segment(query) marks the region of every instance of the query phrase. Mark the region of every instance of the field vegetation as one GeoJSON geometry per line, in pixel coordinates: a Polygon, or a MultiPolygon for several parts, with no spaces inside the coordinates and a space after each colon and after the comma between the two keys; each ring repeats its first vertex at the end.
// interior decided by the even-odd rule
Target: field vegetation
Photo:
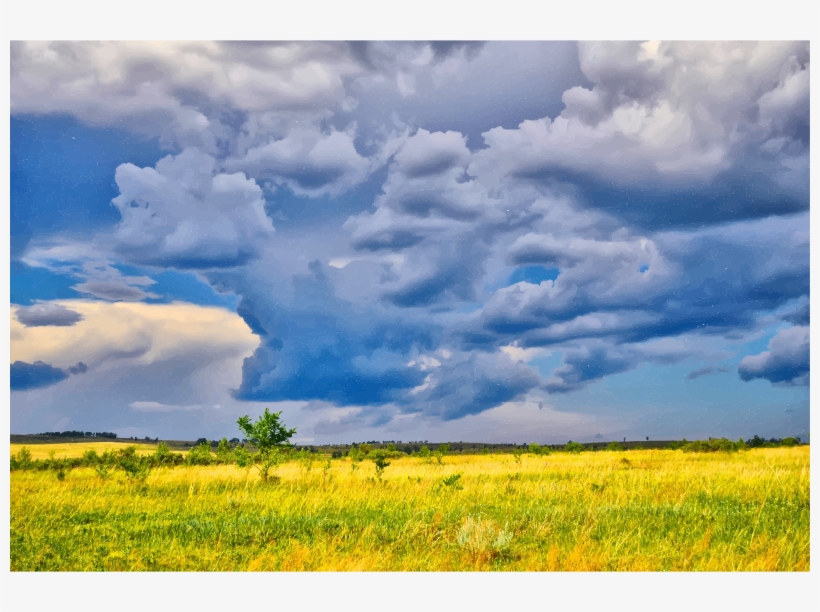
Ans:
{"type": "Polygon", "coordinates": [[[184,454],[171,452],[162,442],[153,449],[103,448],[99,442],[75,451],[41,445],[34,451],[13,449],[11,483],[11,570],[51,570],[218,570],[583,570],[709,570],[808,571],[810,567],[810,474],[808,446],[755,447],[736,443],[696,444],[676,450],[620,450],[618,445],[595,452],[569,445],[557,451],[534,445],[511,454],[449,455],[444,444],[434,452],[424,448],[410,456],[394,448],[374,449],[363,443],[340,457],[271,446],[267,453],[223,442],[215,450],[205,443],[184,454]]]}

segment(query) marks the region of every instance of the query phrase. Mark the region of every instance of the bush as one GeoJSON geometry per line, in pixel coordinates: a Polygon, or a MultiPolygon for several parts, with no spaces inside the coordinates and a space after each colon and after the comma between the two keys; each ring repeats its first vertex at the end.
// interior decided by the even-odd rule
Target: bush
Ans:
{"type": "Polygon", "coordinates": [[[137,457],[131,457],[120,460],[120,466],[126,474],[129,479],[141,482],[145,481],[150,473],[151,467],[150,460],[144,459],[137,457]]]}
{"type": "Polygon", "coordinates": [[[745,443],[741,447],[742,442],[733,442],[725,438],[704,440],[698,440],[686,443],[681,446],[682,452],[735,452],[741,448],[745,448],[745,443]]]}
{"type": "Polygon", "coordinates": [[[237,466],[243,468],[251,466],[253,462],[253,458],[244,447],[238,447],[234,449],[234,455],[236,462],[237,466]]]}
{"type": "Polygon", "coordinates": [[[565,451],[572,453],[579,453],[584,451],[585,447],[581,444],[577,442],[569,441],[565,447],[565,451]]]}
{"type": "Polygon", "coordinates": [[[610,451],[623,451],[626,449],[623,445],[616,441],[612,441],[607,445],[605,450],[610,451]]]}
{"type": "Polygon", "coordinates": [[[212,462],[212,457],[210,447],[210,445],[207,441],[200,443],[189,451],[186,457],[186,465],[210,465],[212,462]]]}
{"type": "Polygon", "coordinates": [[[32,465],[31,453],[26,447],[22,447],[15,456],[11,457],[10,466],[10,470],[23,469],[30,469],[32,465]]]}

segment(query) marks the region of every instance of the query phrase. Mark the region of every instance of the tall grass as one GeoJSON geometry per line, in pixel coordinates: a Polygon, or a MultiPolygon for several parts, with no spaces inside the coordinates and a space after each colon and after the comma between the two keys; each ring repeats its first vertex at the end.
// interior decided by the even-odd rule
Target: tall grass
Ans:
{"type": "Polygon", "coordinates": [[[61,482],[52,472],[16,471],[11,474],[11,569],[16,570],[445,570],[809,570],[809,449],[798,447],[731,453],[696,454],[665,450],[521,456],[519,461],[509,455],[446,456],[441,465],[412,457],[393,459],[378,479],[372,462],[364,461],[353,471],[347,458],[310,471],[295,461],[277,467],[273,481],[263,484],[256,471],[228,465],[155,468],[143,482],[127,478],[120,469],[103,481],[91,467],[69,470],[61,482]]]}

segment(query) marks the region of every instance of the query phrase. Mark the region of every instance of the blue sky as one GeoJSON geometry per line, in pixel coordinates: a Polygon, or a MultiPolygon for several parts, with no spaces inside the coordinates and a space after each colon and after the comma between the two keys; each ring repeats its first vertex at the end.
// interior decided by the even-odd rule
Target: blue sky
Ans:
{"type": "Polygon", "coordinates": [[[567,442],[578,440],[806,435],[809,428],[809,48],[807,43],[646,43],[13,43],[11,57],[11,430],[15,433],[76,429],[187,439],[236,435],[236,417],[276,408],[304,443],[346,442],[369,439],[567,442]]]}

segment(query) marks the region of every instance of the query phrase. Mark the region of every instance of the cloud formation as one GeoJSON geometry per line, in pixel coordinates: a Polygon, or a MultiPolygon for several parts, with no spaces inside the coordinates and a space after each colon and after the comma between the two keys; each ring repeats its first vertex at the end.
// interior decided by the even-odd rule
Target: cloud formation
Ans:
{"type": "Polygon", "coordinates": [[[49,305],[51,315],[17,308],[12,324],[12,360],[65,370],[81,358],[95,377],[101,367],[116,370],[124,414],[170,420],[213,418],[216,404],[311,402],[321,406],[312,424],[320,434],[494,420],[487,415],[585,395],[599,380],[643,367],[696,361],[686,381],[723,371],[721,366],[696,366],[729,359],[750,339],[785,321],[796,326],[777,333],[768,351],[741,361],[740,376],[795,387],[808,382],[808,340],[796,332],[809,324],[808,135],[808,43],[617,43],[90,43],[15,43],[12,47],[12,114],[69,113],[92,125],[119,125],[160,140],[171,153],[154,164],[121,164],[116,173],[118,223],[85,240],[72,235],[33,237],[22,259],[35,267],[78,280],[72,287],[90,299],[49,305]],[[152,275],[167,269],[194,271],[217,292],[238,296],[237,314],[143,309],[145,299],[167,299],[152,275]],[[237,377],[230,396],[175,389],[170,372],[186,382],[215,372],[218,363],[231,363],[237,377]],[[157,378],[156,392],[139,395],[137,373],[157,378]],[[65,307],[84,317],[70,324],[65,307]]]}
{"type": "Polygon", "coordinates": [[[787,385],[809,385],[810,355],[809,326],[795,326],[779,331],[768,344],[768,350],[756,355],[747,356],[739,363],[738,370],[741,380],[748,381],[759,378],[765,379],[774,384],[787,385]]]}
{"type": "Polygon", "coordinates": [[[38,360],[33,363],[28,363],[21,361],[16,361],[11,364],[10,369],[10,385],[12,391],[19,391],[50,386],[68,378],[68,373],[65,371],[38,360]]]}
{"type": "Polygon", "coordinates": [[[113,201],[123,218],[114,235],[114,249],[130,262],[188,269],[239,266],[258,256],[264,244],[274,233],[273,225],[265,213],[262,192],[256,183],[240,173],[226,174],[217,172],[215,158],[195,149],[187,149],[183,153],[160,160],[155,168],[138,168],[130,164],[119,166],[115,178],[121,194],[113,201]]]}
{"type": "Polygon", "coordinates": [[[45,302],[47,303],[38,303],[26,308],[18,308],[16,312],[16,319],[26,327],[53,326],[70,326],[75,324],[83,319],[81,314],[58,304],[45,302]]]}

